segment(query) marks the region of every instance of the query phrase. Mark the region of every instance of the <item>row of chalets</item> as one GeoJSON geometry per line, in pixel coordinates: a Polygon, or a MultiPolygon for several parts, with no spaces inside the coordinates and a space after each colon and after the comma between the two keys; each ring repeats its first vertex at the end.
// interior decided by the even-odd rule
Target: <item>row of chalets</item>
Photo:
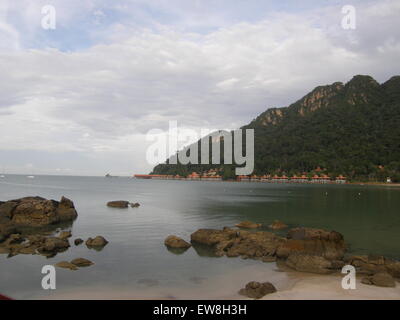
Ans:
{"type": "MultiPolygon", "coordinates": [[[[318,183],[322,184],[335,183],[346,183],[346,176],[340,175],[334,179],[327,175],[316,175],[309,177],[305,175],[288,177],[285,175],[280,176],[276,175],[267,175],[259,176],[255,175],[249,176],[245,175],[237,176],[236,180],[232,179],[231,180],[242,182],[258,182],[281,183],[318,183]]],[[[142,179],[165,180],[180,180],[203,181],[222,181],[222,177],[217,174],[199,174],[194,172],[185,177],[178,175],[148,175],[138,174],[134,175],[135,178],[142,179]]]]}

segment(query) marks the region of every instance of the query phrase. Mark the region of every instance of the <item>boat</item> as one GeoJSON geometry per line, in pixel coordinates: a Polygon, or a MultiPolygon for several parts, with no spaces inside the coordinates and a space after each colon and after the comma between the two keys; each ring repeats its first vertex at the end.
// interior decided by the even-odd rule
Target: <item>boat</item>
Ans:
{"type": "Polygon", "coordinates": [[[31,175],[29,176],[28,176],[25,178],[33,179],[36,177],[31,175]]]}

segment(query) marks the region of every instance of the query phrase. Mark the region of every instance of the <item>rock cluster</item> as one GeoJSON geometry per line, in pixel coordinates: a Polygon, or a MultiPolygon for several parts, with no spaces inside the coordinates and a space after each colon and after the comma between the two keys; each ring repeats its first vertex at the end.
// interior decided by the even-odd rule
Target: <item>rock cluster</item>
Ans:
{"type": "Polygon", "coordinates": [[[68,269],[73,270],[78,270],[79,267],[86,267],[90,266],[94,264],[92,261],[82,258],[78,258],[74,259],[70,262],[66,261],[62,261],[55,264],[56,267],[68,269]]]}
{"type": "Polygon", "coordinates": [[[62,196],[61,201],[49,200],[39,197],[27,197],[18,199],[12,200],[4,202],[0,202],[0,240],[10,234],[10,229],[24,227],[34,228],[57,224],[58,223],[68,221],[72,221],[78,216],[72,201],[62,196]]]}
{"type": "Polygon", "coordinates": [[[141,205],[138,203],[131,203],[128,201],[122,200],[118,200],[116,201],[111,201],[107,203],[108,208],[109,207],[116,208],[128,208],[129,206],[132,208],[137,208],[141,205]]]}

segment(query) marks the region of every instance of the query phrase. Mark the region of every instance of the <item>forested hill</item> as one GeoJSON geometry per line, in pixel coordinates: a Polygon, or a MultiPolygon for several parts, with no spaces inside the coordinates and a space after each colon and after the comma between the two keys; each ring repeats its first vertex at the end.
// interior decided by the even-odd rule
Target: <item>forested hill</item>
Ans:
{"type": "MultiPolygon", "coordinates": [[[[389,176],[395,181],[400,179],[400,76],[396,76],[381,85],[371,77],[358,75],[346,84],[338,82],[328,85],[318,87],[296,102],[287,107],[269,109],[243,128],[255,129],[255,174],[284,174],[288,175],[305,173],[312,174],[318,168],[332,176],[343,174],[354,180],[368,180],[383,181],[389,176]]],[[[204,172],[211,168],[219,168],[224,178],[233,177],[233,166],[221,165],[169,165],[165,163],[155,167],[152,173],[185,175],[193,171],[204,172]]]]}

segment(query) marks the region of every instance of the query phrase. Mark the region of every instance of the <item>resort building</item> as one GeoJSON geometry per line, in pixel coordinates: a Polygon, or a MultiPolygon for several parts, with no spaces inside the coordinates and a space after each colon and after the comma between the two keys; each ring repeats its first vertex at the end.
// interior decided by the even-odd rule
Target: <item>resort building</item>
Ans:
{"type": "Polygon", "coordinates": [[[336,178],[335,182],[341,184],[347,183],[346,182],[346,177],[345,177],[341,175],[340,175],[337,177],[336,178]]]}

